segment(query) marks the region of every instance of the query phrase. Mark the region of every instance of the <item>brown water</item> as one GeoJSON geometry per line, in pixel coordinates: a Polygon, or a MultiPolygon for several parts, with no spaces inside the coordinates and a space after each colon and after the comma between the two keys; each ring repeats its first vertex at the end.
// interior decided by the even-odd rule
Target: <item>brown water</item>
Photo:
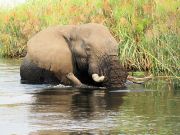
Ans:
{"type": "Polygon", "coordinates": [[[180,83],[176,80],[156,80],[150,81],[144,85],[132,85],[127,87],[129,88],[122,90],[92,90],[88,89],[84,90],[68,88],[51,88],[54,86],[46,85],[40,85],[20,84],[19,67],[19,61],[15,60],[0,60],[0,135],[8,135],[12,134],[21,135],[59,135],[95,134],[117,134],[121,135],[128,134],[158,134],[175,135],[180,134],[180,83]]]}

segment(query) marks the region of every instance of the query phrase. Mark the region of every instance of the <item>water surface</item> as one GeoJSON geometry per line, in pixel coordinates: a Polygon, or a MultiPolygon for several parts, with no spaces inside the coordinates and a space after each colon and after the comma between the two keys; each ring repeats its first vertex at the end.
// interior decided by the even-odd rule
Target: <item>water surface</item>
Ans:
{"type": "Polygon", "coordinates": [[[132,85],[127,87],[129,88],[122,90],[99,90],[97,89],[93,90],[87,89],[57,88],[51,88],[54,86],[48,85],[40,85],[20,84],[19,67],[20,60],[1,60],[0,61],[0,125],[1,129],[0,134],[5,135],[13,134],[20,135],[57,135],[61,134],[65,135],[88,134],[123,134],[164,134],[168,135],[180,133],[180,88],[179,81],[175,80],[153,80],[143,85],[132,85]]]}

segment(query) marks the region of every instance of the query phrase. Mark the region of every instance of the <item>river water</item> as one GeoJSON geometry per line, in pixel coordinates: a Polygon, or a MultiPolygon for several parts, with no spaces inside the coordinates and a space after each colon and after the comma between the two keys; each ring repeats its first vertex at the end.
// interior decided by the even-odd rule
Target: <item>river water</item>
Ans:
{"type": "Polygon", "coordinates": [[[117,134],[121,135],[128,134],[158,134],[175,135],[180,133],[180,83],[176,80],[162,80],[158,79],[150,81],[142,85],[131,85],[122,90],[102,90],[63,88],[54,88],[50,85],[38,85],[22,84],[20,83],[19,68],[20,60],[6,60],[0,59],[0,135],[46,135],[70,135],[85,134],[90,135],[103,134],[107,135],[112,134],[117,134]]]}

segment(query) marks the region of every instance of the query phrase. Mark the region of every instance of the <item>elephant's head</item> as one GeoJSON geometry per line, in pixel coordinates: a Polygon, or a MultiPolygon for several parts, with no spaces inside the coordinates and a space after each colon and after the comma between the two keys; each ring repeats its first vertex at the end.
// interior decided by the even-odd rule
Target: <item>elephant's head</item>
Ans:
{"type": "Polygon", "coordinates": [[[118,55],[118,44],[117,42],[106,27],[102,25],[98,24],[90,23],[89,24],[85,24],[74,27],[74,29],[67,35],[65,37],[68,42],[74,58],[74,60],[77,66],[76,65],[76,70],[87,71],[88,75],[91,76],[94,82],[103,86],[110,87],[122,87],[126,81],[127,77],[127,73],[124,69],[119,62],[118,55]]]}

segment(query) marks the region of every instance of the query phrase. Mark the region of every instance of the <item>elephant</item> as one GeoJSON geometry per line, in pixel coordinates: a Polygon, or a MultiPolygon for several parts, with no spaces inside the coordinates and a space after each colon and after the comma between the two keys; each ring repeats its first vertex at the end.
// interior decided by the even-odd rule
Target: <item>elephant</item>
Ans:
{"type": "Polygon", "coordinates": [[[21,65],[20,70],[20,74],[22,82],[39,83],[60,83],[65,85],[78,86],[88,85],[112,88],[120,87],[124,87],[128,74],[126,70],[122,65],[119,60],[118,51],[118,43],[115,39],[110,32],[107,27],[101,24],[91,23],[86,24],[55,26],[51,26],[43,30],[36,34],[28,41],[27,46],[27,53],[21,65]]]}

